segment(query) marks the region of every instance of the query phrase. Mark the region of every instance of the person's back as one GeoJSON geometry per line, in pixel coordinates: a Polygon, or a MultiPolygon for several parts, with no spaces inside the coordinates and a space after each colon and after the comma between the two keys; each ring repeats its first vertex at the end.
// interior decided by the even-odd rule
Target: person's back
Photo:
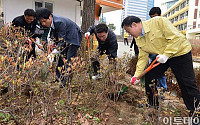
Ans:
{"type": "Polygon", "coordinates": [[[52,16],[54,24],[55,30],[54,34],[56,39],[59,40],[57,39],[62,38],[68,43],[73,44],[79,46],[80,46],[80,41],[82,40],[77,40],[77,38],[81,39],[81,34],[80,36],[81,32],[82,32],[79,26],[71,20],[68,18],[59,16],[52,14],[52,16]],[[80,32],[80,34],[77,34],[77,31],[80,32]]]}

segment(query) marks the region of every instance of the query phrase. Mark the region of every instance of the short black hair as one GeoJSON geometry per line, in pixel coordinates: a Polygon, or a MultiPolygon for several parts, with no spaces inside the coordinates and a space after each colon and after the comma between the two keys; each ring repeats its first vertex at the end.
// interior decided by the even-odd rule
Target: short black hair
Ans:
{"type": "Polygon", "coordinates": [[[105,32],[107,33],[108,32],[108,28],[106,24],[101,23],[101,24],[96,25],[95,28],[96,33],[100,33],[105,32]]]}
{"type": "Polygon", "coordinates": [[[36,11],[36,18],[39,20],[43,18],[44,19],[49,19],[49,17],[52,13],[49,9],[45,8],[38,8],[36,11]]]}
{"type": "Polygon", "coordinates": [[[124,26],[131,26],[133,22],[137,23],[141,22],[141,19],[139,17],[133,16],[129,16],[127,17],[123,20],[123,21],[121,25],[122,29],[124,26]]]}
{"type": "Polygon", "coordinates": [[[32,9],[26,9],[24,12],[24,16],[31,16],[35,17],[35,11],[32,9]]]}
{"type": "Polygon", "coordinates": [[[161,16],[161,9],[158,7],[154,7],[150,9],[152,10],[149,11],[149,17],[150,15],[159,14],[157,15],[161,16]]]}

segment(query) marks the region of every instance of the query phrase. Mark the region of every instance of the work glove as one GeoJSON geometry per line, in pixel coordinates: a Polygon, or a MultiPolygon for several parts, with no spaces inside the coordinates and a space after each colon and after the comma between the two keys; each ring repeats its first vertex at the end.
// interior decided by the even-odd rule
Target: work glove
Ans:
{"type": "Polygon", "coordinates": [[[137,85],[140,81],[141,80],[137,80],[137,77],[133,76],[131,79],[131,84],[133,85],[137,85]]]}
{"type": "Polygon", "coordinates": [[[55,55],[60,52],[56,49],[55,49],[46,57],[48,58],[50,63],[52,63],[54,60],[55,55]]]}
{"type": "Polygon", "coordinates": [[[155,58],[158,58],[157,62],[164,63],[166,63],[169,57],[161,54],[162,55],[159,55],[155,58]]]}
{"type": "Polygon", "coordinates": [[[90,32],[86,32],[85,35],[85,37],[89,36],[88,37],[90,36],[90,32]]]}

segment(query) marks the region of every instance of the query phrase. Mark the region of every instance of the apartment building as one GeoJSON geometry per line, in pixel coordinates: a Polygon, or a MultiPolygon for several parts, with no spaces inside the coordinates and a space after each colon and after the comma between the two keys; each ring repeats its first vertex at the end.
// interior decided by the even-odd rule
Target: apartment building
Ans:
{"type": "Polygon", "coordinates": [[[200,35],[197,34],[200,34],[200,17],[199,13],[200,9],[199,0],[180,0],[177,2],[165,12],[162,16],[167,17],[179,31],[186,35],[187,38],[190,39],[200,39],[200,35]]]}

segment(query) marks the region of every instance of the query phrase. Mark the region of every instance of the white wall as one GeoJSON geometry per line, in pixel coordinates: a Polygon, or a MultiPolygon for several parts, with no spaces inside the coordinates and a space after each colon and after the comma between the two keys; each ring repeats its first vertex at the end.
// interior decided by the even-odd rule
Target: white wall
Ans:
{"type": "MultiPolygon", "coordinates": [[[[81,10],[79,2],[78,2],[74,0],[37,0],[38,1],[43,1],[50,2],[54,4],[53,7],[53,13],[57,15],[66,17],[77,23],[80,27],[81,23],[80,18],[80,10],[81,10]]],[[[11,22],[14,18],[20,15],[23,15],[25,9],[30,8],[35,10],[35,2],[36,0],[3,0],[2,6],[3,5],[4,18],[4,22],[7,23],[11,22]]]]}
{"type": "Polygon", "coordinates": [[[23,15],[25,9],[29,8],[33,8],[32,1],[33,0],[3,0],[3,5],[4,19],[5,23],[8,23],[12,21],[14,17],[21,15],[23,15]]]}
{"type": "Polygon", "coordinates": [[[190,0],[189,3],[188,19],[187,24],[187,28],[186,37],[189,39],[195,39],[196,34],[200,32],[200,28],[198,26],[200,23],[199,13],[200,9],[200,3],[199,1],[198,6],[195,6],[195,0],[190,0]],[[194,12],[196,8],[198,10],[197,13],[197,19],[194,19],[194,12]],[[197,28],[193,29],[193,22],[196,21],[196,27],[197,28]]]}
{"type": "Polygon", "coordinates": [[[67,17],[75,22],[80,26],[81,25],[80,18],[80,11],[81,9],[79,5],[80,5],[79,2],[78,2],[74,0],[56,0],[55,3],[54,9],[55,8],[54,14],[61,16],[63,16],[67,17]]]}
{"type": "Polygon", "coordinates": [[[190,0],[189,3],[188,17],[187,26],[187,30],[193,29],[194,13],[195,7],[195,0],[190,0]]]}

